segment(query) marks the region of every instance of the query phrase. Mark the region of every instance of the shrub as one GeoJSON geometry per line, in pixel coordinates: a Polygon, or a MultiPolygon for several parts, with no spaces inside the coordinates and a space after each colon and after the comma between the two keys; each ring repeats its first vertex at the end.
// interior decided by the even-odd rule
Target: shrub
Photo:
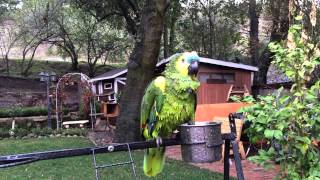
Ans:
{"type": "Polygon", "coordinates": [[[37,136],[47,136],[51,134],[53,134],[53,130],[48,128],[35,128],[30,131],[37,136]]]}
{"type": "Polygon", "coordinates": [[[0,128],[0,137],[2,138],[6,138],[10,137],[9,130],[8,128],[0,128]]]}
{"type": "Polygon", "coordinates": [[[86,129],[72,128],[68,129],[66,129],[62,130],[62,134],[67,135],[75,135],[82,136],[86,136],[88,132],[86,129]]]}
{"type": "Polygon", "coordinates": [[[21,117],[34,116],[47,115],[47,108],[41,107],[15,107],[13,108],[0,108],[0,118],[13,117],[21,117]]]}
{"type": "Polygon", "coordinates": [[[267,150],[260,150],[258,155],[250,159],[263,165],[270,165],[270,161],[274,160],[280,163],[281,170],[279,179],[320,179],[320,151],[314,142],[320,142],[320,105],[318,97],[320,89],[320,80],[310,87],[306,85],[316,65],[319,64],[319,55],[315,53],[317,51],[314,45],[306,43],[301,37],[301,25],[294,25],[290,28],[289,33],[291,48],[284,48],[282,44],[272,43],[269,45],[271,52],[275,53],[275,62],[294,83],[289,93],[283,93],[282,88],[278,90],[277,94],[268,96],[261,96],[256,104],[244,110],[247,114],[247,118],[252,124],[248,131],[250,137],[252,141],[264,139],[273,143],[273,146],[267,150]]]}
{"type": "Polygon", "coordinates": [[[28,135],[29,131],[27,129],[21,128],[15,128],[13,132],[14,132],[14,136],[16,137],[20,137],[20,138],[28,135]]]}

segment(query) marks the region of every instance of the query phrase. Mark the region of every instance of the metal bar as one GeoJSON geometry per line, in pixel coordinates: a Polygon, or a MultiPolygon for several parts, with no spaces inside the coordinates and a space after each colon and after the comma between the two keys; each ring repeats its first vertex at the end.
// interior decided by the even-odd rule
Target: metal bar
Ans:
{"type": "Polygon", "coordinates": [[[135,171],[135,164],[132,157],[131,152],[131,150],[129,145],[127,142],[128,151],[131,163],[132,167],[132,169],[135,179],[136,180],[138,179],[135,171]]]}
{"type": "Polygon", "coordinates": [[[231,141],[232,146],[234,155],[235,162],[237,174],[237,179],[240,180],[244,180],[244,177],[242,168],[241,161],[238,149],[238,144],[236,140],[232,140],[234,141],[231,141]]]}
{"type": "MultiPolygon", "coordinates": [[[[24,162],[26,159],[34,161],[52,159],[68,157],[77,156],[92,154],[93,147],[88,147],[86,148],[67,149],[50,151],[21,154],[14,155],[0,156],[0,168],[4,168],[19,165],[14,163],[18,162],[23,163],[27,163],[29,162],[24,162]]],[[[95,151],[96,154],[103,153],[107,153],[119,151],[127,151],[128,149],[127,144],[112,144],[102,147],[94,147],[95,151]]],[[[128,143],[131,150],[143,149],[157,147],[157,144],[155,140],[151,140],[153,141],[144,141],[128,143]]],[[[165,139],[161,142],[163,143],[159,146],[168,146],[179,145],[181,144],[180,140],[174,139],[165,139]]]]}
{"type": "Polygon", "coordinates": [[[46,80],[47,92],[47,102],[48,116],[47,125],[49,129],[52,129],[51,114],[51,105],[50,90],[50,86],[51,82],[50,75],[49,75],[46,80]]]}
{"type": "Polygon", "coordinates": [[[229,162],[230,154],[230,139],[225,139],[225,143],[224,147],[225,145],[224,152],[224,180],[229,180],[230,174],[229,176],[230,166],[229,162]]]}
{"type": "Polygon", "coordinates": [[[131,164],[134,162],[132,161],[128,161],[130,162],[126,162],[116,163],[110,164],[98,166],[94,167],[97,169],[103,168],[116,166],[120,166],[124,165],[131,164]]]}
{"type": "MultiPolygon", "coordinates": [[[[95,155],[101,153],[108,153],[120,151],[129,151],[131,161],[124,164],[134,163],[131,156],[131,150],[144,149],[157,147],[156,139],[151,141],[144,141],[128,143],[120,144],[112,144],[102,147],[91,147],[71,149],[56,150],[50,151],[29,153],[25,154],[18,154],[14,155],[0,156],[0,168],[5,168],[25,164],[41,160],[55,159],[60,158],[76,156],[88,155],[93,153],[93,159],[95,166],[95,170],[97,170],[100,167],[96,165],[96,160],[95,155]]],[[[224,168],[224,180],[228,180],[230,176],[229,177],[230,164],[229,166],[230,148],[230,141],[232,140],[233,149],[235,154],[238,154],[238,161],[236,158],[237,174],[239,180],[244,180],[243,174],[240,157],[239,158],[237,142],[234,144],[235,137],[236,137],[234,133],[229,133],[227,134],[222,134],[222,139],[225,140],[224,168]]],[[[163,139],[160,146],[164,147],[166,146],[181,145],[180,139],[163,139]]],[[[96,171],[96,180],[98,177],[98,172],[96,171]]],[[[134,175],[136,171],[133,169],[134,175]]]]}
{"type": "Polygon", "coordinates": [[[94,166],[95,170],[95,174],[96,180],[100,180],[99,179],[98,169],[96,168],[97,166],[95,153],[94,149],[92,149],[93,159],[94,166]]]}

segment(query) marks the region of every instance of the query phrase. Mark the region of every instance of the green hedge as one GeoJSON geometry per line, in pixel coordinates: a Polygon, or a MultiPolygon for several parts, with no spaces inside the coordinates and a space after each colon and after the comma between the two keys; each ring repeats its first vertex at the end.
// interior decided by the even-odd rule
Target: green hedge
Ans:
{"type": "Polygon", "coordinates": [[[55,135],[59,134],[63,136],[69,136],[67,135],[74,136],[72,135],[82,136],[86,136],[88,132],[88,130],[86,129],[72,128],[68,129],[64,129],[54,130],[46,128],[38,128],[28,129],[30,130],[23,128],[15,128],[12,133],[12,129],[0,127],[0,138],[7,138],[12,136],[13,137],[21,138],[28,135],[33,135],[29,137],[31,138],[32,137],[44,136],[55,135]],[[10,133],[11,131],[11,135],[10,133]]]}
{"type": "Polygon", "coordinates": [[[47,112],[47,108],[41,107],[18,107],[16,108],[0,108],[0,118],[15,117],[23,117],[34,116],[47,115],[48,111],[47,112]]]}

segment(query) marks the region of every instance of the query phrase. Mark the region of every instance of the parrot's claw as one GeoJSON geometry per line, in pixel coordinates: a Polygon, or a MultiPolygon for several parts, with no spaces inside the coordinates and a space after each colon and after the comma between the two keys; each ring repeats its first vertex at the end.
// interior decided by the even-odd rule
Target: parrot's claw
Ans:
{"type": "Polygon", "coordinates": [[[161,148],[160,147],[162,144],[162,138],[161,137],[157,137],[156,140],[157,148],[161,148]]]}

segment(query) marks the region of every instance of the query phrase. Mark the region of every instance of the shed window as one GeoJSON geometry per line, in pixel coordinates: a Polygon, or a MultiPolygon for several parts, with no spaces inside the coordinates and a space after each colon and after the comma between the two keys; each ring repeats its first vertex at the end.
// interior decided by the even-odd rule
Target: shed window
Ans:
{"type": "Polygon", "coordinates": [[[116,94],[112,94],[108,95],[108,100],[111,101],[115,101],[116,100],[115,95],[116,94]]]}
{"type": "Polygon", "coordinates": [[[235,80],[235,74],[233,73],[201,73],[200,72],[199,77],[200,82],[205,83],[212,84],[216,84],[233,83],[235,80]]]}
{"type": "Polygon", "coordinates": [[[104,83],[104,89],[112,89],[112,83],[104,83]]]}

